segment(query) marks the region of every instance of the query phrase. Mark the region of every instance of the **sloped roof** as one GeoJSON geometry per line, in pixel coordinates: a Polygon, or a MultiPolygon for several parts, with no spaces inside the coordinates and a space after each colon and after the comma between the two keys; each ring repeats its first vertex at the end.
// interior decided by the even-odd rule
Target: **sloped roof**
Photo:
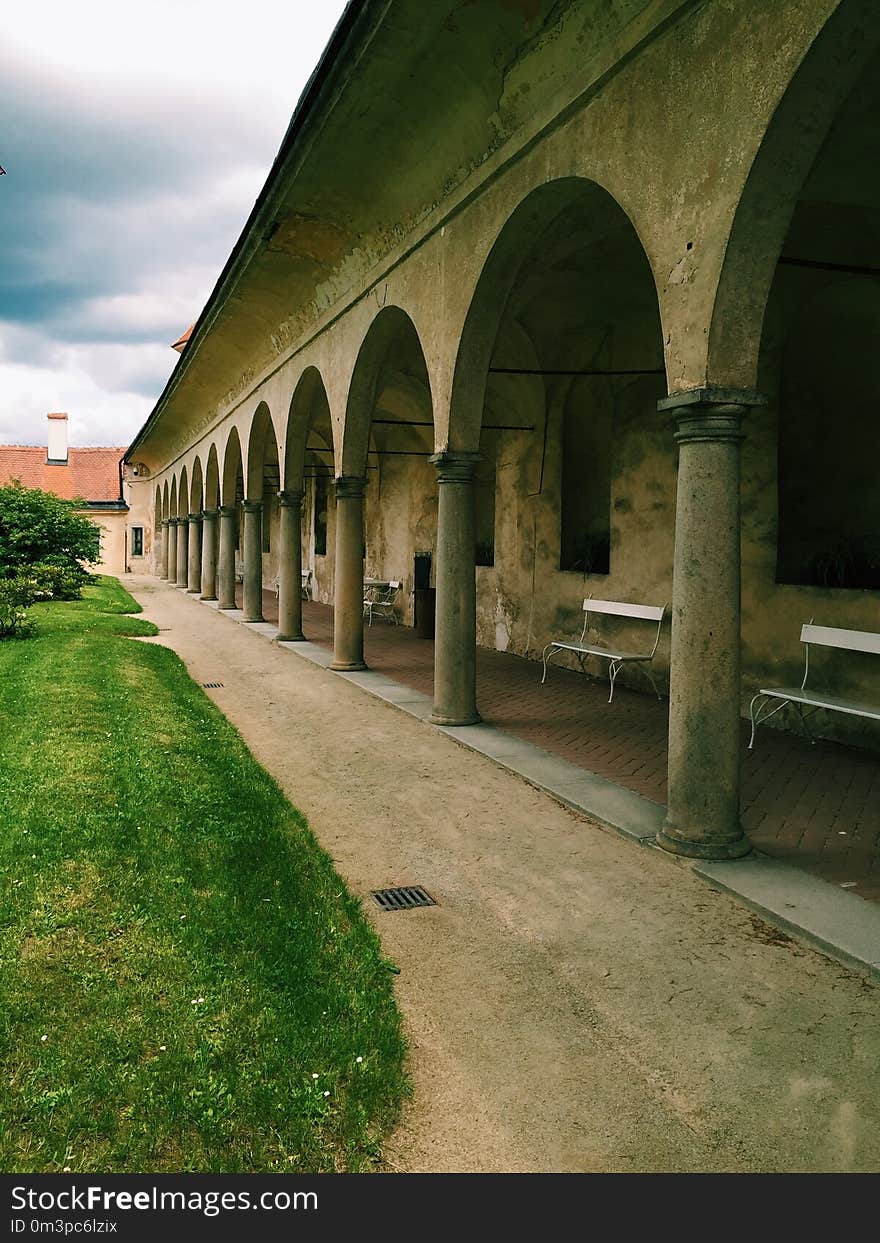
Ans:
{"type": "Polygon", "coordinates": [[[181,353],[188,342],[196,323],[192,323],[187,329],[170,347],[180,353],[181,353]]]}
{"type": "Polygon", "coordinates": [[[0,446],[0,487],[18,479],[26,487],[39,488],[66,499],[83,499],[89,502],[119,502],[121,498],[119,464],[126,447],[101,447],[69,448],[68,464],[47,464],[45,446],[0,446]]]}

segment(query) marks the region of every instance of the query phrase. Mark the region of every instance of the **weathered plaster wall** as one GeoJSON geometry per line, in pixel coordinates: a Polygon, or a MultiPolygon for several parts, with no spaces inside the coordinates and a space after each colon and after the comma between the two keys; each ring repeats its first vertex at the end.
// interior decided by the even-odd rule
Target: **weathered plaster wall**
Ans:
{"type": "MultiPolygon", "coordinates": [[[[462,333],[487,258],[514,210],[537,188],[559,178],[590,178],[610,192],[631,221],[647,256],[659,305],[665,380],[642,379],[615,392],[610,574],[589,582],[558,570],[560,438],[566,392],[535,384],[526,398],[490,391],[487,410],[537,430],[498,434],[495,566],[478,569],[480,641],[532,654],[562,630],[579,630],[583,594],[661,602],[670,595],[674,500],[673,428],[653,410],[661,392],[708,382],[753,383],[763,316],[763,276],[749,268],[749,245],[739,237],[744,189],[751,195],[761,249],[778,252],[794,198],[837,105],[859,67],[849,65],[859,40],[870,49],[878,17],[862,0],[791,0],[771,5],[744,0],[602,5],[484,3],[452,9],[438,2],[418,9],[419,30],[389,27],[348,88],[352,94],[310,153],[315,162],[286,184],[264,245],[204,342],[182,359],[181,377],[141,450],[163,484],[215,442],[221,464],[230,427],[236,425],[245,459],[252,412],[265,400],[282,462],[291,396],[307,368],[317,367],[326,388],[336,472],[342,470],[347,402],[359,350],[379,310],[397,305],[411,317],[424,353],[437,449],[459,441],[449,413],[462,333]],[[791,100],[806,145],[787,162],[783,123],[777,197],[762,218],[754,162],[769,125],[791,100]],[[830,38],[826,87],[792,94],[788,87],[824,25],[839,10],[849,21],[847,38],[830,38]],[[719,326],[716,292],[721,277],[730,332],[719,326]]],[[[792,632],[813,612],[831,624],[877,628],[877,597],[775,585],[775,388],[770,375],[771,407],[750,417],[744,457],[744,686],[791,669],[792,632]]],[[[367,503],[367,572],[411,575],[413,551],[430,536],[429,507],[437,489],[416,459],[400,458],[371,483],[367,503]]],[[[333,503],[330,499],[327,558],[315,560],[317,598],[332,600],[333,503]]],[[[605,277],[581,294],[599,308],[615,290],[605,277]]],[[[537,216],[523,232],[525,249],[548,221],[537,216]]],[[[864,671],[873,694],[877,675],[864,671]]],[[[547,320],[548,339],[560,326],[547,320]]]]}

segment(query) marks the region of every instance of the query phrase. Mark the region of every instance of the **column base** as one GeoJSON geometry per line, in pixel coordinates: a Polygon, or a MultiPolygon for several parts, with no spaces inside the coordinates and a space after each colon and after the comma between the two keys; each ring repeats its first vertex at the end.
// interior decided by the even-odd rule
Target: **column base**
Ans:
{"type": "Polygon", "coordinates": [[[237,604],[233,602],[233,603],[222,604],[218,604],[218,610],[232,611],[237,608],[237,604]]]}
{"type": "Polygon", "coordinates": [[[326,667],[331,671],[344,672],[367,671],[369,666],[364,662],[340,662],[334,661],[326,667]]]}
{"type": "Polygon", "coordinates": [[[216,594],[202,594],[198,597],[202,600],[207,601],[211,601],[219,599],[216,594]]]}
{"type": "Polygon", "coordinates": [[[478,724],[482,722],[482,718],[478,712],[465,716],[453,716],[445,715],[440,713],[432,712],[427,719],[430,723],[442,726],[466,726],[478,724]]]}
{"type": "Polygon", "coordinates": [[[244,616],[242,619],[243,622],[248,623],[261,623],[265,621],[265,619],[261,614],[254,616],[244,616]]]}
{"type": "Polygon", "coordinates": [[[199,595],[199,588],[187,588],[187,594],[199,595]]]}
{"type": "Polygon", "coordinates": [[[302,632],[296,634],[288,635],[278,634],[275,638],[275,642],[303,642],[307,641],[306,638],[302,632]]]}
{"type": "Polygon", "coordinates": [[[716,840],[693,840],[670,825],[665,824],[656,837],[657,844],[666,851],[686,857],[720,861],[745,857],[752,852],[752,846],[748,838],[740,831],[737,836],[722,837],[716,840]]]}

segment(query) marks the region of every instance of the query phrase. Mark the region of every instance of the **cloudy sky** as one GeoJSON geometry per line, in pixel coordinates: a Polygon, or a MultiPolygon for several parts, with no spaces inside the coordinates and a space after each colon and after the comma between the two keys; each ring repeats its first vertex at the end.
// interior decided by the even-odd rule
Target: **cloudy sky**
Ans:
{"type": "Polygon", "coordinates": [[[71,443],[127,445],[148,415],[178,357],[169,345],[197,318],[241,230],[283,137],[295,104],[344,7],[344,0],[81,0],[28,0],[9,9],[0,56],[0,211],[0,443],[44,444],[47,411],[68,411],[71,443]]]}

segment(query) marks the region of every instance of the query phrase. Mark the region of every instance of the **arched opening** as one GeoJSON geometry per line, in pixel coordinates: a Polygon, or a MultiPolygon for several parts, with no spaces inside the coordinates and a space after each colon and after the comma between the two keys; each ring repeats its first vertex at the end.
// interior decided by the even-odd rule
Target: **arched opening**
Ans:
{"type": "Polygon", "coordinates": [[[342,473],[366,476],[364,523],[365,579],[378,583],[397,582],[402,584],[394,603],[395,615],[408,626],[414,623],[416,592],[431,589],[437,526],[437,494],[435,472],[429,460],[434,450],[433,405],[428,374],[420,339],[412,319],[399,307],[386,307],[376,316],[362,344],[354,370],[347,408],[342,473]]]}
{"type": "Polygon", "coordinates": [[[187,470],[185,466],[180,471],[177,490],[177,522],[175,530],[176,542],[176,573],[175,582],[178,587],[186,588],[188,584],[189,550],[189,502],[190,502],[187,470]]]}
{"type": "Polygon", "coordinates": [[[280,488],[280,472],[278,448],[268,407],[261,402],[253,417],[248,438],[247,457],[247,483],[245,499],[249,502],[261,504],[260,514],[261,584],[271,582],[277,574],[278,493],[280,488]]]}
{"type": "Polygon", "coordinates": [[[432,398],[424,355],[416,328],[407,313],[397,307],[384,307],[372,322],[358,353],[348,395],[342,451],[342,475],[336,484],[336,577],[334,627],[334,669],[363,667],[364,617],[393,623],[417,624],[417,631],[431,637],[424,623],[429,609],[431,569],[436,539],[436,484],[430,460],[434,447],[432,398]],[[423,610],[416,619],[416,604],[423,610]]]}
{"type": "Polygon", "coordinates": [[[192,476],[190,486],[190,491],[189,510],[190,514],[200,514],[203,507],[203,480],[202,469],[200,459],[196,457],[192,469],[192,476]]]}
{"type": "Polygon", "coordinates": [[[164,518],[162,488],[157,482],[154,495],[153,523],[152,532],[152,550],[153,554],[152,565],[153,573],[159,576],[165,576],[165,561],[166,553],[164,543],[164,529],[162,525],[164,518]]]}
{"type": "Polygon", "coordinates": [[[236,429],[232,427],[224,450],[221,486],[221,505],[230,512],[234,557],[234,572],[236,580],[241,577],[241,532],[242,504],[244,497],[243,461],[239,436],[236,429]]]}
{"type": "MultiPolygon", "coordinates": [[[[876,346],[880,336],[880,49],[876,49],[838,110],[792,204],[787,225],[778,242],[777,257],[761,324],[756,383],[769,403],[750,423],[744,447],[743,602],[744,698],[770,677],[787,685],[802,674],[801,624],[811,621],[844,629],[877,631],[877,605],[880,600],[880,497],[875,470],[880,453],[880,355],[876,346]]],[[[869,656],[814,653],[814,677],[826,677],[839,695],[871,700],[880,696],[880,672],[869,656]]],[[[816,732],[880,749],[876,730],[860,719],[827,712],[813,725],[816,732]]],[[[797,720],[779,722],[795,729],[797,720]]]]}
{"type": "Polygon", "coordinates": [[[176,512],[179,519],[184,519],[188,517],[189,509],[189,500],[188,479],[186,467],[183,467],[180,473],[177,494],[177,508],[176,512]]]}
{"type": "MultiPolygon", "coordinates": [[[[615,200],[595,182],[568,177],[537,188],[513,211],[488,256],[466,319],[453,381],[449,441],[453,451],[480,454],[474,473],[478,645],[536,658],[550,641],[582,629],[582,600],[589,595],[636,603],[661,603],[670,598],[674,519],[675,469],[672,439],[656,412],[656,401],[666,393],[661,324],[654,276],[633,224],[615,200]]],[[[590,671],[604,674],[607,666],[594,661],[590,671]]]]}
{"type": "Polygon", "coordinates": [[[208,510],[216,510],[220,503],[220,483],[217,448],[212,443],[208,453],[205,471],[204,508],[208,510]]]}
{"type": "MultiPolygon", "coordinates": [[[[213,583],[205,581],[205,594],[210,598],[216,589],[219,609],[235,609],[241,602],[241,593],[236,585],[243,581],[241,550],[241,509],[244,493],[243,465],[240,441],[237,430],[233,427],[230,431],[222,455],[222,468],[219,472],[218,485],[219,510],[216,531],[216,569],[213,583]]],[[[214,486],[212,472],[220,464],[212,446],[208,461],[208,488],[214,486]]]]}
{"type": "Polygon", "coordinates": [[[176,476],[172,476],[170,491],[166,480],[166,488],[168,495],[165,511],[168,524],[166,530],[167,536],[166,578],[172,584],[176,583],[177,571],[177,483],[176,476]]]}
{"type": "Polygon", "coordinates": [[[332,605],[334,584],[334,550],[333,443],[331,414],[324,384],[319,371],[311,366],[304,371],[295,388],[289,408],[285,444],[284,491],[303,493],[300,504],[301,592],[304,602],[320,603],[326,606],[332,605]]]}

